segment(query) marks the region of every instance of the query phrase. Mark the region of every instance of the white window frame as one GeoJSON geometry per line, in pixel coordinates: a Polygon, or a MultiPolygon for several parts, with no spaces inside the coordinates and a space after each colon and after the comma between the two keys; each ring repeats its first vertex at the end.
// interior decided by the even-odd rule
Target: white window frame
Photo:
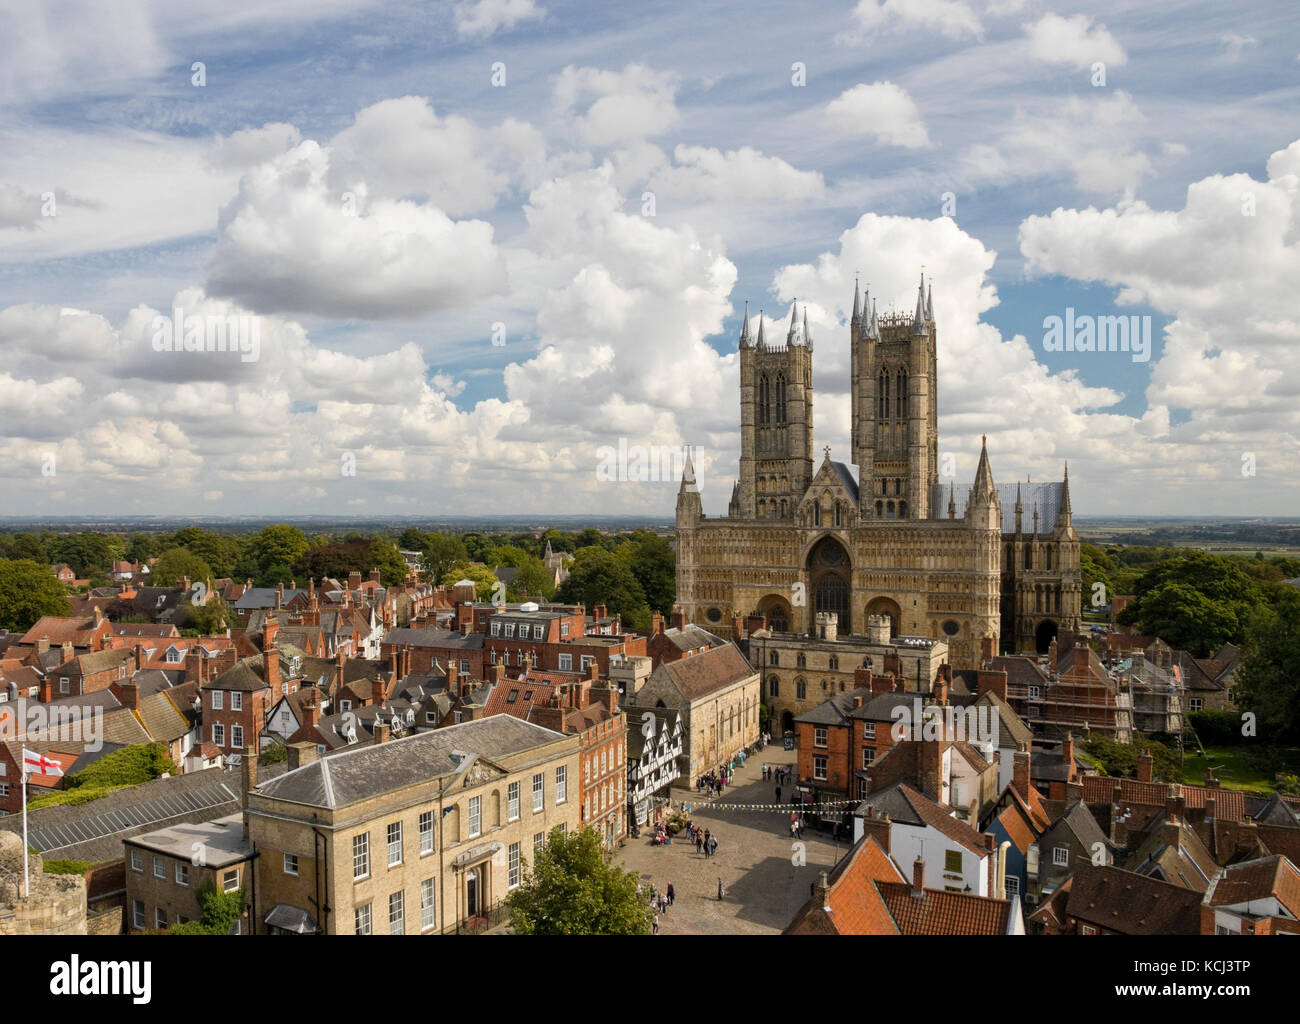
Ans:
{"type": "Polygon", "coordinates": [[[176,884],[185,887],[189,887],[189,865],[183,861],[179,861],[175,864],[174,871],[174,876],[176,884]]]}
{"type": "Polygon", "coordinates": [[[424,856],[433,853],[435,849],[434,817],[433,811],[421,813],[419,819],[419,837],[420,855],[424,856]]]}
{"type": "Polygon", "coordinates": [[[563,671],[572,671],[572,653],[560,653],[558,656],[558,670],[563,671]]]}
{"type": "Polygon", "coordinates": [[[235,711],[243,711],[243,706],[242,693],[238,691],[231,691],[230,710],[235,711]]]}
{"type": "Polygon", "coordinates": [[[467,814],[468,822],[468,838],[476,838],[482,834],[481,796],[469,797],[467,814]]]}
{"type": "Polygon", "coordinates": [[[212,741],[216,746],[225,747],[225,731],[223,723],[213,723],[212,728],[212,741]]]}
{"type": "Polygon", "coordinates": [[[533,777],[533,812],[537,813],[544,810],[544,773],[536,773],[533,777]]]}
{"type": "Polygon", "coordinates": [[[231,729],[231,745],[232,749],[243,750],[244,746],[243,726],[239,724],[232,724],[231,729]]]}
{"type": "Polygon", "coordinates": [[[1065,846],[1055,846],[1053,849],[1053,866],[1065,867],[1069,867],[1069,849],[1065,846]]]}
{"type": "Polygon", "coordinates": [[[815,781],[827,781],[828,759],[825,755],[815,755],[813,759],[813,777],[815,781]]]}
{"type": "Polygon", "coordinates": [[[237,892],[240,887],[239,869],[236,867],[230,871],[222,873],[222,892],[227,893],[237,892]],[[232,888],[230,879],[228,876],[232,874],[234,877],[234,883],[232,888]]]}
{"type": "Polygon", "coordinates": [[[508,889],[518,888],[522,881],[522,865],[521,844],[517,842],[510,845],[508,849],[508,889]]]}
{"type": "Polygon", "coordinates": [[[298,876],[299,872],[298,859],[297,855],[285,853],[283,855],[283,873],[292,876],[298,876]]]}
{"type": "Polygon", "coordinates": [[[354,908],[354,916],[355,930],[357,935],[368,935],[372,934],[372,924],[371,920],[372,916],[370,902],[354,908]]]}
{"type": "Polygon", "coordinates": [[[567,765],[560,765],[555,770],[555,783],[556,797],[555,802],[557,805],[566,802],[567,798],[567,765]]]}
{"type": "Polygon", "coordinates": [[[370,869],[369,832],[363,832],[353,837],[352,846],[353,850],[354,872],[354,882],[369,877],[370,869]]]}
{"type": "Polygon", "coordinates": [[[517,780],[508,784],[508,821],[512,822],[518,820],[520,816],[520,784],[517,780]]]}
{"type": "Polygon", "coordinates": [[[143,873],[143,855],[141,851],[137,849],[131,849],[131,864],[132,870],[143,873]]]}
{"type": "Polygon", "coordinates": [[[404,890],[399,890],[390,894],[388,899],[389,909],[389,935],[401,935],[405,933],[404,922],[404,890]]]}
{"type": "Polygon", "coordinates": [[[136,899],[132,901],[133,921],[134,927],[140,929],[145,928],[145,908],[142,900],[136,899]]]}
{"type": "Polygon", "coordinates": [[[403,862],[403,845],[402,822],[398,821],[388,823],[386,835],[387,839],[387,854],[389,867],[400,866],[403,862]]]}
{"type": "Polygon", "coordinates": [[[220,690],[212,690],[210,705],[212,710],[224,710],[224,692],[220,690]]]}
{"type": "Polygon", "coordinates": [[[828,746],[828,740],[829,734],[828,727],[824,726],[814,726],[814,747],[820,749],[826,749],[828,746]]]}
{"type": "Polygon", "coordinates": [[[167,872],[166,861],[158,855],[154,855],[153,860],[153,877],[167,879],[167,872]]]}
{"type": "Polygon", "coordinates": [[[434,877],[421,881],[421,932],[426,931],[436,926],[436,886],[434,877]]]}
{"type": "Polygon", "coordinates": [[[168,924],[165,908],[159,907],[155,907],[155,929],[162,930],[167,928],[168,924]]]}

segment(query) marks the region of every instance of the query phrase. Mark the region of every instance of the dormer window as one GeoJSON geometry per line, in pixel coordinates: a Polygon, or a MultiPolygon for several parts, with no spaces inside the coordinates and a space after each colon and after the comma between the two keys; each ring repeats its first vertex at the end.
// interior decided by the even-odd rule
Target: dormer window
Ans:
{"type": "Polygon", "coordinates": [[[507,623],[505,627],[505,638],[514,638],[514,623],[507,623]]]}

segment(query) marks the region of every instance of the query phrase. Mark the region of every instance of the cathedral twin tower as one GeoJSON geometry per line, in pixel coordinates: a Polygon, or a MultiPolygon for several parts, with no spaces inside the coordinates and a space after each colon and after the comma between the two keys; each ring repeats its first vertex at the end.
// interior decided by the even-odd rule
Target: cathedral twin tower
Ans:
{"type": "Polygon", "coordinates": [[[742,450],[726,519],[704,517],[692,467],[688,467],[677,502],[677,600],[688,620],[725,634],[736,619],[760,613],[775,632],[811,633],[817,612],[835,613],[840,634],[865,634],[868,615],[885,615],[895,635],[943,637],[957,667],[975,667],[983,638],[992,636],[995,649],[1044,649],[1058,628],[1077,628],[1079,621],[1079,543],[1071,522],[1068,482],[995,486],[986,450],[982,450],[973,485],[968,490],[940,480],[937,419],[937,335],[932,292],[921,280],[914,313],[882,316],[856,286],[851,321],[851,448],[857,474],[826,452],[819,467],[814,456],[812,338],[806,315],[793,314],[784,344],[768,342],[763,316],[752,334],[747,305],[739,342],[742,450]],[[1026,507],[1031,509],[1033,530],[1026,533],[1026,507]]]}

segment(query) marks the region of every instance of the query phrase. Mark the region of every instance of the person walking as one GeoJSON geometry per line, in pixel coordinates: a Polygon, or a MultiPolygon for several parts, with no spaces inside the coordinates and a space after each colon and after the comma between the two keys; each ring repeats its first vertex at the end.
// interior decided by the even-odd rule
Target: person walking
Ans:
{"type": "Polygon", "coordinates": [[[777,803],[780,803],[782,790],[780,785],[778,784],[775,789],[775,799],[777,803]]]}
{"type": "Polygon", "coordinates": [[[716,836],[715,836],[710,839],[710,856],[712,857],[716,856],[716,852],[718,847],[718,842],[716,836]]]}
{"type": "Polygon", "coordinates": [[[717,881],[717,898],[720,903],[723,899],[724,892],[721,878],[719,877],[717,881]]]}
{"type": "Polygon", "coordinates": [[[657,914],[653,916],[652,929],[652,935],[659,935],[659,919],[657,914]]]}
{"type": "Polygon", "coordinates": [[[695,843],[698,853],[702,852],[703,840],[702,835],[703,834],[697,831],[695,838],[695,843]]]}
{"type": "Polygon", "coordinates": [[[675,891],[673,883],[669,883],[667,887],[667,898],[669,906],[672,906],[675,901],[675,891]]]}

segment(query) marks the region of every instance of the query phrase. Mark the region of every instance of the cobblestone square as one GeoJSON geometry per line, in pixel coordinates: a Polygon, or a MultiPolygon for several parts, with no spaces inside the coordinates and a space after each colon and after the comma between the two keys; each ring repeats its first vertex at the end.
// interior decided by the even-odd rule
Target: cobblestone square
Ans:
{"type": "MultiPolygon", "coordinates": [[[[674,905],[659,918],[660,934],[779,934],[810,895],[810,887],[822,870],[829,870],[846,849],[844,841],[834,844],[827,833],[808,828],[803,835],[805,866],[794,867],[789,808],[781,811],[729,810],[712,804],[774,804],[775,784],[761,780],[761,765],[794,768],[794,753],[772,744],[748,759],[721,796],[712,801],[685,790],[673,789],[673,807],[692,806],[691,818],[718,837],[717,856],[708,858],[696,853],[695,846],[684,837],[665,846],[653,846],[648,836],[652,830],[643,828],[641,838],[627,838],[625,846],[616,853],[614,862],[638,875],[644,887],[652,885],[662,890],[673,883],[676,897],[674,905]],[[717,882],[720,877],[724,888],[724,900],[717,900],[717,882]]],[[[782,787],[782,801],[788,801],[793,781],[782,787]]]]}

